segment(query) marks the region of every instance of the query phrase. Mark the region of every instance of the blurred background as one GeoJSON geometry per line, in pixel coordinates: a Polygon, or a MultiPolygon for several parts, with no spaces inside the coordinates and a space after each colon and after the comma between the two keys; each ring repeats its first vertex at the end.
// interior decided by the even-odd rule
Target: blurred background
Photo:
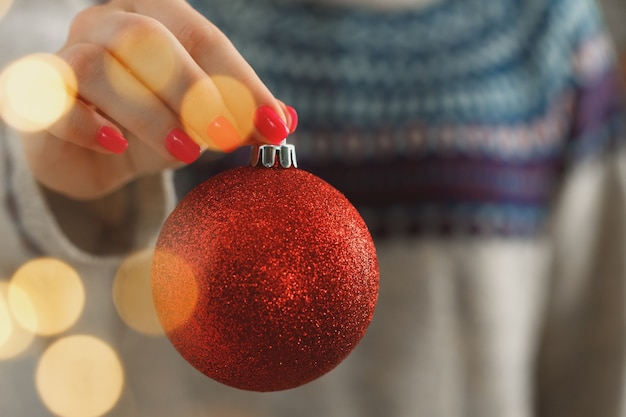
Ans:
{"type": "MultiPolygon", "coordinates": [[[[154,385],[165,391],[190,392],[202,396],[200,387],[208,387],[202,375],[186,379],[186,383],[179,385],[176,376],[177,368],[188,370],[188,365],[178,357],[171,365],[160,370],[153,368],[150,359],[172,350],[162,332],[152,304],[150,285],[150,267],[152,256],[150,249],[130,254],[117,269],[113,282],[92,282],[89,276],[82,276],[73,266],[54,258],[40,258],[24,261],[13,275],[0,276],[0,417],[36,417],[50,415],[66,417],[98,417],[125,410],[134,410],[129,415],[147,416],[163,407],[178,411],[175,417],[193,417],[208,416],[253,417],[249,410],[263,409],[264,396],[250,393],[250,405],[238,406],[236,394],[230,402],[232,408],[207,410],[194,404],[145,404],[146,398],[153,398],[152,392],[126,391],[126,379],[129,374],[142,373],[160,382],[154,385]],[[4,409],[1,398],[23,398],[21,409],[4,409]],[[132,353],[133,362],[124,362],[118,347],[132,353]],[[99,312],[108,309],[117,312],[115,317],[101,318],[99,312]],[[105,335],[114,335],[124,342],[114,346],[105,335]],[[67,384],[80,385],[72,393],[62,388],[67,384]],[[101,294],[100,298],[87,298],[86,293],[101,294]]],[[[601,0],[600,4],[621,62],[622,76],[626,82],[626,0],[601,0]]],[[[25,49],[13,49],[7,37],[20,25],[28,24],[24,19],[8,17],[18,3],[26,0],[0,0],[0,35],[6,37],[0,41],[0,70],[22,55],[25,49]]],[[[63,102],[53,102],[52,109],[41,108],[42,119],[58,117],[54,110],[64,106],[63,102]]],[[[25,65],[12,75],[26,84],[30,83],[29,66],[25,65]]],[[[50,33],[63,33],[71,15],[66,22],[50,21],[50,33]]],[[[50,89],[50,95],[64,88],[54,85],[56,75],[51,71],[52,84],[37,87],[50,89]]],[[[213,389],[226,399],[231,395],[229,391],[212,384],[213,389]]],[[[49,11],[45,8],[29,10],[29,12],[44,15],[49,11]]],[[[56,0],[48,0],[47,7],[54,9],[56,0]]],[[[32,45],[46,44],[46,40],[33,40],[32,45]]],[[[280,402],[282,394],[278,394],[275,401],[280,402]]],[[[0,240],[4,232],[0,223],[0,240]]],[[[45,31],[39,31],[39,36],[45,36],[45,31]]]]}

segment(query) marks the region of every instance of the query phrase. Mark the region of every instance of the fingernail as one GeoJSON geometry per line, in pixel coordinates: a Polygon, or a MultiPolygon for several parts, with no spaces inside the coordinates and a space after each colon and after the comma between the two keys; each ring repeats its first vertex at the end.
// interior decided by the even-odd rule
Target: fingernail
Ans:
{"type": "Polygon", "coordinates": [[[187,164],[190,164],[199,158],[201,151],[201,147],[182,130],[178,128],[174,128],[166,135],[165,142],[165,148],[177,159],[187,164]]]}
{"type": "Polygon", "coordinates": [[[288,114],[289,112],[290,118],[289,133],[293,133],[296,129],[298,124],[298,115],[295,109],[291,106],[286,105],[286,107],[288,114]]]}
{"type": "Polygon", "coordinates": [[[99,129],[96,136],[96,140],[99,145],[108,150],[116,154],[120,154],[124,153],[128,146],[128,142],[121,134],[111,127],[105,126],[99,129]]]}
{"type": "Polygon", "coordinates": [[[256,128],[271,144],[278,144],[289,135],[289,129],[277,113],[270,107],[266,105],[262,105],[255,110],[253,122],[256,128]]]}
{"type": "Polygon", "coordinates": [[[207,129],[207,133],[215,145],[221,150],[227,152],[232,151],[242,144],[242,140],[241,137],[236,129],[228,119],[222,116],[217,116],[209,125],[207,129]]]}

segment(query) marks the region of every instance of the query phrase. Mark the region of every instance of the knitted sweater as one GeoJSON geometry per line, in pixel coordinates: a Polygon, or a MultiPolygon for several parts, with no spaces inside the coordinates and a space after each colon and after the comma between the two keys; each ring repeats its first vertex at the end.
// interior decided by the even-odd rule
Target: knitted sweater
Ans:
{"type": "Polygon", "coordinates": [[[620,113],[618,77],[614,67],[614,57],[596,9],[586,1],[441,1],[424,10],[377,12],[272,1],[221,0],[192,2],[227,34],[277,96],[298,108],[301,122],[294,139],[302,166],[332,183],[357,205],[375,233],[437,233],[530,236],[543,227],[554,195],[566,170],[582,158],[611,151],[617,142],[620,113]]]}

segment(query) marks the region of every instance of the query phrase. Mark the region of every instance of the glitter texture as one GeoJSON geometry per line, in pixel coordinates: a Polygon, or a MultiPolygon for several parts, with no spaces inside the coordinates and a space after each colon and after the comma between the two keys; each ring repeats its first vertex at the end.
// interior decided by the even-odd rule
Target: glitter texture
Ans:
{"type": "Polygon", "coordinates": [[[185,197],[164,224],[157,243],[152,271],[152,287],[156,309],[169,339],[182,356],[197,369],[211,378],[236,388],[258,391],[273,391],[294,388],[318,378],[338,365],[356,346],[364,334],[372,318],[378,294],[379,272],[374,244],[367,228],[357,211],[341,193],[319,178],[301,169],[242,167],[225,172],[204,182],[185,197]],[[190,300],[188,292],[194,293],[192,310],[180,307],[190,300]],[[196,279],[189,280],[189,270],[196,279]]]}

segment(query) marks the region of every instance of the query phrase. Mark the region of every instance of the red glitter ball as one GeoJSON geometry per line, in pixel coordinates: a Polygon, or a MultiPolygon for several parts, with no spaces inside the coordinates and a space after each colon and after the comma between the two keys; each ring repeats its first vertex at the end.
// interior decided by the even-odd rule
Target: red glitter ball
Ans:
{"type": "Polygon", "coordinates": [[[357,211],[341,193],[319,178],[301,169],[242,167],[225,172],[206,181],[187,195],[167,219],[157,242],[152,270],[152,288],[157,313],[171,343],[192,366],[213,379],[237,388],[256,391],[277,391],[296,387],[316,379],[334,368],[354,349],[364,334],[372,318],[378,295],[379,274],[375,248],[368,229],[357,211]]]}

